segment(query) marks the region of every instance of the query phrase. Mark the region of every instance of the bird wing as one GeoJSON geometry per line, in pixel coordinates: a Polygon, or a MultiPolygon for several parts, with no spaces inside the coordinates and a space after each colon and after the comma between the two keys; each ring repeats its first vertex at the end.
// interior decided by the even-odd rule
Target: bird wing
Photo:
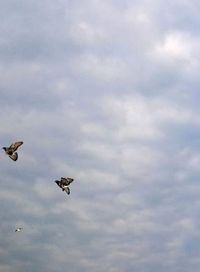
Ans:
{"type": "Polygon", "coordinates": [[[18,158],[18,154],[19,153],[15,152],[11,155],[8,156],[14,161],[16,161],[18,158]]]}
{"type": "Polygon", "coordinates": [[[66,177],[61,177],[61,182],[63,182],[63,185],[69,186],[68,185],[73,182],[74,179],[72,178],[67,177],[65,178],[66,177]]]}
{"type": "Polygon", "coordinates": [[[62,185],[63,185],[61,181],[57,180],[55,180],[55,182],[60,188],[64,188],[63,187],[62,185]]]}
{"type": "Polygon", "coordinates": [[[65,191],[69,196],[70,192],[70,188],[68,187],[67,187],[64,189],[65,191]]]}
{"type": "Polygon", "coordinates": [[[19,141],[19,142],[12,143],[9,148],[10,149],[14,152],[15,151],[19,148],[18,147],[22,145],[23,143],[23,141],[19,141]]]}

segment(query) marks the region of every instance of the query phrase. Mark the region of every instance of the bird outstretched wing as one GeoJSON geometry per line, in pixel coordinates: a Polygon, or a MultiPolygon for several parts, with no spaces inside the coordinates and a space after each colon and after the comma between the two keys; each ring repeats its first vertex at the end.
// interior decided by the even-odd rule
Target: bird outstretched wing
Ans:
{"type": "Polygon", "coordinates": [[[74,179],[73,178],[65,177],[61,177],[61,181],[63,185],[67,186],[71,183],[72,183],[74,179]]]}
{"type": "Polygon", "coordinates": [[[23,144],[23,141],[19,141],[19,142],[12,143],[9,148],[10,149],[14,152],[15,151],[23,144]]]}
{"type": "Polygon", "coordinates": [[[69,196],[70,192],[70,188],[66,186],[64,189],[64,190],[69,196]]]}
{"type": "Polygon", "coordinates": [[[55,182],[61,189],[62,187],[62,182],[58,180],[55,180],[55,182]]]}

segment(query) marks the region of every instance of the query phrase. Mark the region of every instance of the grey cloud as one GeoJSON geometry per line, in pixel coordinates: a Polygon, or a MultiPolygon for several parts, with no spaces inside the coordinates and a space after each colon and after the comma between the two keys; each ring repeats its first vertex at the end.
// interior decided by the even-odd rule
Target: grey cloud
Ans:
{"type": "Polygon", "coordinates": [[[3,22],[0,27],[0,83],[1,147],[17,140],[23,140],[24,144],[19,153],[19,159],[16,163],[9,160],[2,149],[0,169],[1,174],[0,209],[1,224],[0,249],[1,269],[7,272],[17,271],[65,271],[67,267],[71,271],[139,271],[148,272],[199,271],[198,247],[199,211],[199,112],[198,75],[199,61],[198,56],[199,46],[197,10],[199,5],[196,1],[183,3],[178,0],[169,5],[163,1],[158,2],[152,1],[60,1],[20,2],[10,1],[1,4],[0,14],[3,22]],[[74,177],[70,197],[65,194],[54,184],[54,180],[66,175],[74,177]],[[14,230],[19,225],[25,228],[15,236],[14,230]]]}

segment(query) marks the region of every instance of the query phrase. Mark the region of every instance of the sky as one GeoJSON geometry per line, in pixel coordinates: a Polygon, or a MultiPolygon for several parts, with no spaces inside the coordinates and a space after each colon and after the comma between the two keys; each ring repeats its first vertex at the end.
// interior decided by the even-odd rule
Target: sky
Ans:
{"type": "Polygon", "coordinates": [[[200,35],[199,1],[181,0],[168,1],[162,0],[39,0],[7,0],[0,3],[0,146],[7,146],[16,141],[25,141],[18,151],[19,159],[14,163],[1,148],[0,160],[0,272],[61,272],[65,271],[76,272],[199,272],[200,262],[200,112],[199,104],[200,68],[200,35]],[[70,186],[71,194],[67,195],[54,183],[62,176],[74,177],[74,181],[70,186]],[[23,227],[23,231],[15,233],[16,227],[23,227]]]}

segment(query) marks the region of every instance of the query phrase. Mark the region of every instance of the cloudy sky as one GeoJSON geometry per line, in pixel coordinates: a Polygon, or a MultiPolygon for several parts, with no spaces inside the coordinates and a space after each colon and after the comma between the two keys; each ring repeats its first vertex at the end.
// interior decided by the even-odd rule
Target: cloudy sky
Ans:
{"type": "Polygon", "coordinates": [[[0,272],[61,272],[65,271],[78,272],[199,272],[200,262],[200,112],[199,104],[200,68],[200,23],[199,14],[200,4],[198,0],[176,0],[172,1],[158,0],[39,0],[1,0],[0,8],[0,146],[6,146],[15,141],[23,140],[24,144],[19,150],[18,162],[11,161],[2,150],[0,156],[0,272]],[[74,177],[69,196],[62,192],[53,181],[62,176],[74,177]],[[23,227],[23,232],[14,233],[15,227],[23,227]]]}

